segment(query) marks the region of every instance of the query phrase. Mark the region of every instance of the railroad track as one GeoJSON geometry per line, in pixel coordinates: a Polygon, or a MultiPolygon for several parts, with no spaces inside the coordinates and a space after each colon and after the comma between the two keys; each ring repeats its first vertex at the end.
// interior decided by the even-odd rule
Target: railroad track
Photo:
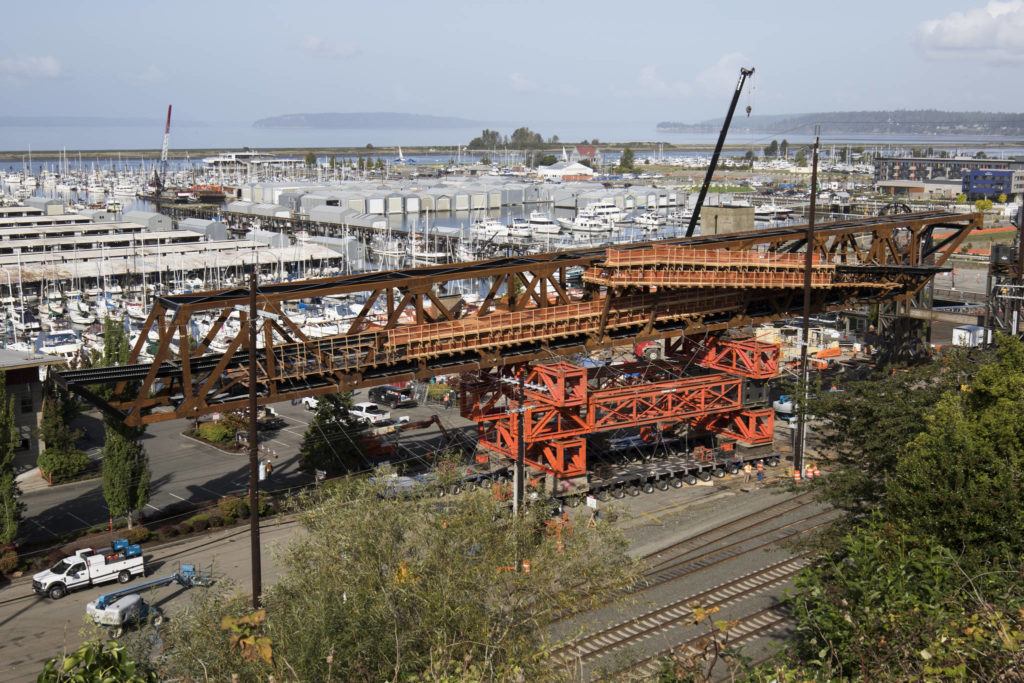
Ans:
{"type": "MultiPolygon", "coordinates": [[[[729,629],[727,646],[731,647],[740,646],[778,629],[791,620],[790,615],[781,607],[770,607],[738,619],[733,627],[729,629]]],[[[661,665],[661,659],[674,653],[696,654],[702,651],[697,645],[709,635],[705,633],[688,640],[673,648],[664,649],[625,668],[614,672],[602,680],[645,680],[657,673],[661,665]]],[[[721,643],[724,639],[720,633],[715,635],[721,643]]]]}
{"type": "Polygon", "coordinates": [[[753,528],[767,524],[783,515],[814,503],[811,493],[804,493],[764,509],[749,514],[648,554],[641,558],[653,568],[672,562],[696,548],[748,531],[753,528]],[[724,534],[721,532],[741,525],[740,530],[724,534]],[[668,554],[676,556],[658,561],[653,561],[668,554]]]}
{"type": "Polygon", "coordinates": [[[618,648],[648,639],[685,623],[693,613],[693,607],[722,607],[787,581],[811,562],[812,553],[804,553],[701,592],[676,601],[652,611],[583,637],[552,652],[551,658],[562,665],[591,662],[618,648]]]}
{"type": "Polygon", "coordinates": [[[736,558],[810,532],[827,524],[829,519],[805,528],[795,530],[791,533],[785,533],[781,537],[773,538],[778,533],[817,519],[838,514],[833,510],[826,510],[782,526],[773,528],[753,536],[741,539],[722,547],[710,550],[690,558],[676,561],[672,564],[647,571],[648,582],[643,586],[644,590],[659,586],[705,569],[716,566],[736,558]],[[740,550],[740,546],[767,537],[768,539],[752,547],[740,550]]]}

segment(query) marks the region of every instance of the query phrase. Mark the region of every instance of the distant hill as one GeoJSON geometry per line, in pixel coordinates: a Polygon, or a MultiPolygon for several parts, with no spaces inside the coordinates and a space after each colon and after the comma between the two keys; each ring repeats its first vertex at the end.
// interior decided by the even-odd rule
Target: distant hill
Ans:
{"type": "MultiPolygon", "coordinates": [[[[1024,136],[1024,113],[960,112],[935,110],[896,110],[892,111],[857,111],[741,117],[733,118],[732,128],[737,131],[768,134],[796,134],[813,135],[815,125],[820,125],[822,134],[941,135],[979,135],[1024,136]]],[[[657,123],[657,131],[672,133],[700,133],[719,132],[723,119],[714,119],[693,124],[674,122],[657,123]]]]}
{"type": "MultiPolygon", "coordinates": [[[[126,118],[79,116],[0,116],[0,127],[78,127],[82,128],[97,127],[150,127],[162,129],[165,121],[159,117],[151,118],[126,118]]],[[[206,126],[205,122],[174,120],[174,126],[206,126]]]]}
{"type": "Polygon", "coordinates": [[[290,114],[261,119],[252,124],[258,128],[300,128],[323,129],[430,129],[463,128],[477,126],[479,122],[460,118],[415,114],[384,112],[362,112],[358,113],[344,113],[290,114]]]}

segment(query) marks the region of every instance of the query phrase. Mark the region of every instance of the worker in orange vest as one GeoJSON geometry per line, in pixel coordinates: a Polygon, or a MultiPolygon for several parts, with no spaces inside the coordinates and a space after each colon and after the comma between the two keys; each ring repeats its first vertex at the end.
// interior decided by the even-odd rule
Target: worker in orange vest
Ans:
{"type": "Polygon", "coordinates": [[[763,482],[764,478],[764,466],[762,460],[757,460],[757,482],[763,482]]]}
{"type": "Polygon", "coordinates": [[[751,464],[748,462],[744,465],[743,470],[745,474],[745,482],[749,482],[751,477],[751,470],[752,472],[751,464]]]}

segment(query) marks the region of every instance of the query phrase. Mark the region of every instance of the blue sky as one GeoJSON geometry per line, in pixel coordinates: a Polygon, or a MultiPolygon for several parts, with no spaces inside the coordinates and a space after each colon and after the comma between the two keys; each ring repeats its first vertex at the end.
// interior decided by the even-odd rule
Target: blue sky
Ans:
{"type": "Polygon", "coordinates": [[[76,115],[160,118],[172,102],[177,120],[250,122],[262,117],[295,112],[399,111],[534,125],[564,121],[696,121],[722,115],[742,64],[758,70],[747,102],[760,114],[845,110],[946,108],[958,110],[1021,111],[1024,94],[1016,77],[1024,60],[1024,0],[1009,2],[866,0],[855,4],[812,1],[625,2],[548,0],[486,1],[272,2],[63,2],[3,4],[4,38],[0,45],[0,115],[76,115]]]}

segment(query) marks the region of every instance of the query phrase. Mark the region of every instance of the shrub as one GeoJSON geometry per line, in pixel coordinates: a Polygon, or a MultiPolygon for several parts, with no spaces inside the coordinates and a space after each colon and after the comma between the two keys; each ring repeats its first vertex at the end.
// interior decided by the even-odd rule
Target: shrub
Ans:
{"type": "Polygon", "coordinates": [[[166,541],[179,535],[178,528],[174,525],[163,525],[157,531],[157,536],[160,541],[166,541]]]}
{"type": "Polygon", "coordinates": [[[249,507],[247,501],[237,496],[227,496],[222,498],[218,502],[218,507],[222,514],[226,516],[240,517],[245,518],[249,516],[249,507]]]}
{"type": "Polygon", "coordinates": [[[187,523],[190,524],[194,531],[202,531],[208,528],[209,524],[209,516],[205,514],[200,514],[189,519],[187,523]]]}
{"type": "Polygon", "coordinates": [[[193,531],[191,524],[187,521],[175,525],[178,531],[179,535],[187,535],[193,531]]]}
{"type": "Polygon", "coordinates": [[[211,528],[216,528],[220,527],[224,525],[224,520],[221,516],[213,515],[209,519],[209,524],[211,528]]]}
{"type": "Polygon", "coordinates": [[[10,550],[6,550],[0,556],[0,573],[4,574],[8,574],[16,570],[19,564],[19,558],[16,552],[10,550]]]}
{"type": "Polygon", "coordinates": [[[39,455],[37,462],[39,468],[43,470],[53,482],[63,481],[79,475],[89,467],[90,463],[89,459],[84,452],[76,449],[69,451],[63,451],[52,448],[48,448],[39,455]]]}
{"type": "Polygon", "coordinates": [[[234,525],[237,521],[235,517],[231,515],[224,515],[223,519],[222,519],[224,526],[229,526],[234,525]]]}
{"type": "Polygon", "coordinates": [[[206,422],[201,424],[198,431],[201,438],[214,443],[226,443],[235,439],[235,432],[221,421],[215,422],[206,422]]]}
{"type": "Polygon", "coordinates": [[[153,533],[146,527],[140,525],[126,531],[124,536],[131,544],[139,544],[149,540],[153,533]]]}

